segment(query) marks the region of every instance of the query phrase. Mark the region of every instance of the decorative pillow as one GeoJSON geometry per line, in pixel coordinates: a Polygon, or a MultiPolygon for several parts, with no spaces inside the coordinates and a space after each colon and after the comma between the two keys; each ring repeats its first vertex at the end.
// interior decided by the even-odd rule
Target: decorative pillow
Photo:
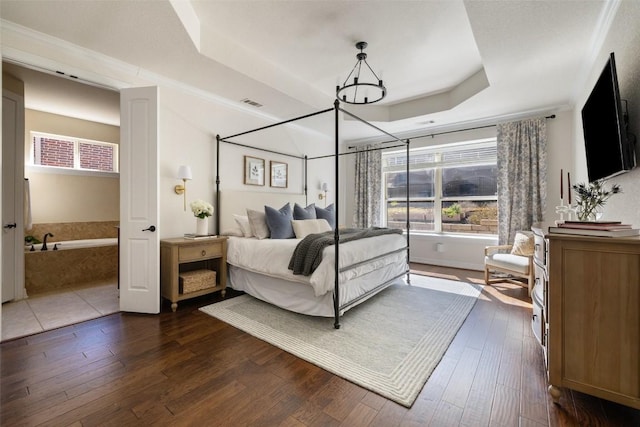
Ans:
{"type": "Polygon", "coordinates": [[[332,204],[327,207],[323,209],[316,206],[315,207],[316,214],[316,218],[321,219],[326,219],[332,229],[335,229],[335,217],[334,204],[332,204]]]}
{"type": "Polygon", "coordinates": [[[293,220],[300,220],[317,219],[316,215],[315,204],[311,204],[305,208],[296,203],[295,202],[293,212],[293,220]]]}
{"type": "Polygon", "coordinates": [[[244,237],[253,237],[253,233],[252,233],[248,217],[235,214],[234,213],[234,218],[236,222],[240,228],[244,237]]]}
{"type": "Polygon", "coordinates": [[[268,206],[265,206],[265,210],[266,222],[272,239],[286,239],[295,237],[291,222],[293,219],[292,209],[289,203],[288,203],[278,210],[268,206]]]}
{"type": "Polygon", "coordinates": [[[247,209],[247,214],[252,234],[259,239],[269,238],[270,234],[269,229],[266,222],[265,213],[263,212],[247,209]]]}
{"type": "Polygon", "coordinates": [[[516,232],[511,252],[512,255],[528,256],[532,256],[534,252],[534,238],[532,232],[518,231],[520,232],[516,232]]]}
{"type": "Polygon", "coordinates": [[[305,237],[310,234],[320,233],[324,232],[331,231],[331,228],[329,224],[326,219],[310,219],[308,220],[293,220],[292,225],[296,238],[301,239],[305,237]]]}
{"type": "MultiPolygon", "coordinates": [[[[225,236],[244,237],[244,233],[240,227],[233,227],[233,228],[226,230],[222,231],[219,235],[225,236]]],[[[248,220],[247,223],[248,225],[248,220]]]]}

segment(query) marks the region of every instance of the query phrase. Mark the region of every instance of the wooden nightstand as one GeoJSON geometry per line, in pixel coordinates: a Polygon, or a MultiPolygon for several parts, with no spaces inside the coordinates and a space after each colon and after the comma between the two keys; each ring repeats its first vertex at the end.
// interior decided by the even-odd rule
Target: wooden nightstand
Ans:
{"type": "Polygon", "coordinates": [[[171,301],[172,311],[176,311],[178,301],[200,296],[219,291],[224,298],[226,291],[226,261],[227,237],[218,237],[195,239],[176,238],[162,239],[160,243],[161,269],[161,296],[171,301]],[[179,286],[179,273],[207,268],[216,272],[216,287],[209,288],[187,293],[180,293],[179,286]]]}

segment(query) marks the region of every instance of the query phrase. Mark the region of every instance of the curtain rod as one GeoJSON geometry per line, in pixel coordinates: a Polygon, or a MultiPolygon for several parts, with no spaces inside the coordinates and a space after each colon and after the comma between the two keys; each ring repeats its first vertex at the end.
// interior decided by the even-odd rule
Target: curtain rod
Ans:
{"type": "MultiPolygon", "coordinates": [[[[351,155],[359,153],[366,152],[384,150],[401,147],[405,147],[409,144],[404,143],[401,145],[397,145],[385,147],[370,148],[370,149],[356,151],[344,152],[336,154],[339,156],[351,155]]],[[[329,154],[331,155],[326,155],[313,157],[309,157],[308,160],[313,160],[327,158],[337,156],[334,154],[329,154]]]]}
{"type": "MultiPolygon", "coordinates": [[[[433,137],[439,135],[475,130],[493,127],[497,126],[497,124],[492,124],[490,125],[480,126],[461,129],[436,133],[421,135],[407,138],[411,140],[413,139],[417,139],[429,137],[433,137]]],[[[398,142],[394,140],[388,140],[390,141],[384,141],[375,144],[382,144],[398,142]]],[[[553,114],[545,117],[545,119],[555,119],[557,115],[553,114]]],[[[349,146],[348,149],[352,149],[357,148],[357,146],[349,146]]]]}

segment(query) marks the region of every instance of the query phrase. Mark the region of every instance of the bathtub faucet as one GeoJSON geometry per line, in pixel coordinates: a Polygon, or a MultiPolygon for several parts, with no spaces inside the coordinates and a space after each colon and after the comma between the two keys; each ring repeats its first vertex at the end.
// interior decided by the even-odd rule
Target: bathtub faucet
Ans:
{"type": "Polygon", "coordinates": [[[41,251],[46,251],[48,250],[47,245],[47,237],[54,237],[54,235],[50,233],[46,233],[43,238],[43,243],[41,249],[41,251]]]}

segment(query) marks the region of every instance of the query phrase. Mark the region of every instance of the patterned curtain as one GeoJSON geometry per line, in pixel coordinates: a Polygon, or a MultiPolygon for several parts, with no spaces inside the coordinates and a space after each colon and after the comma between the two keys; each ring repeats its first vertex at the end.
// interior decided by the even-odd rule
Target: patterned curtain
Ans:
{"type": "Polygon", "coordinates": [[[542,221],[546,206],[547,142],[545,117],[514,122],[505,123],[497,125],[498,209],[498,224],[499,244],[507,244],[512,243],[517,230],[529,230],[533,223],[542,221]]]}
{"type": "Polygon", "coordinates": [[[381,204],[382,173],[381,150],[370,150],[379,147],[372,145],[358,147],[355,156],[355,211],[353,220],[355,227],[362,228],[367,228],[373,226],[380,226],[381,210],[380,212],[381,204]]]}

